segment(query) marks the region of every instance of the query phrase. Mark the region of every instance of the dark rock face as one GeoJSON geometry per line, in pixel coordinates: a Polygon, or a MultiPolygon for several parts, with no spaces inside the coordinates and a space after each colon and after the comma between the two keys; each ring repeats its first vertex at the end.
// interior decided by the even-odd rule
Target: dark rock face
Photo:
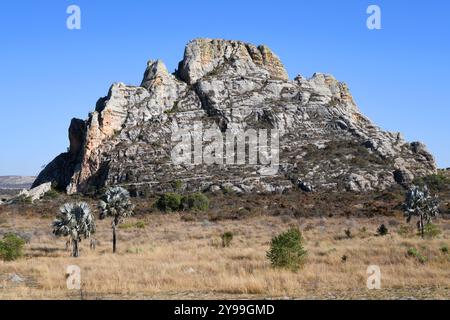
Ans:
{"type": "Polygon", "coordinates": [[[69,138],[70,144],[69,151],[60,155],[44,168],[31,187],[34,188],[46,182],[52,182],[53,186],[64,191],[70,182],[76,167],[80,165],[82,150],[85,144],[86,128],[86,122],[78,119],[72,119],[69,129],[69,138]]]}
{"type": "Polygon", "coordinates": [[[198,39],[188,43],[178,71],[170,75],[161,61],[150,61],[140,88],[117,83],[112,86],[107,97],[100,99],[95,110],[86,121],[73,119],[69,131],[70,151],[60,155],[44,169],[35,182],[34,186],[47,182],[54,182],[69,193],[85,192],[112,185],[123,185],[134,194],[174,190],[174,185],[187,191],[224,189],[236,192],[280,192],[294,188],[313,190],[349,191],[360,192],[384,189],[396,183],[407,184],[415,177],[436,173],[436,167],[433,157],[421,143],[408,143],[397,133],[386,132],[377,127],[359,111],[346,85],[329,75],[316,74],[308,80],[300,76],[293,80],[288,79],[287,73],[278,57],[265,46],[255,46],[237,41],[198,39]],[[174,129],[187,129],[200,122],[205,130],[212,127],[223,132],[240,132],[251,129],[279,130],[279,167],[275,174],[265,175],[266,166],[247,162],[243,165],[174,163],[171,155],[177,142],[172,141],[174,129]]]}

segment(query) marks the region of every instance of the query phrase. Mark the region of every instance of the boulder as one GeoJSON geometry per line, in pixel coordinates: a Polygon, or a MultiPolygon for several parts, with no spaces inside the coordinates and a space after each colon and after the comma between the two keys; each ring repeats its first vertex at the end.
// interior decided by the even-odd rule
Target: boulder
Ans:
{"type": "Polygon", "coordinates": [[[19,193],[18,197],[21,197],[30,198],[32,202],[33,202],[42,198],[46,193],[52,189],[52,184],[53,183],[49,182],[40,185],[30,190],[23,190],[19,193]]]}

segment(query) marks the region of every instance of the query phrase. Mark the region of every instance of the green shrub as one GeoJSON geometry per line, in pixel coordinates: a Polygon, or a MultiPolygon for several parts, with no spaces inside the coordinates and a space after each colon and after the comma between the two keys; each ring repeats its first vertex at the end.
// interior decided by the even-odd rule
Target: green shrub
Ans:
{"type": "Polygon", "coordinates": [[[424,236],[429,239],[432,239],[438,237],[441,233],[441,231],[437,225],[430,223],[429,223],[424,226],[424,236]]]}
{"type": "Polygon", "coordinates": [[[234,194],[234,190],[230,187],[229,186],[225,186],[224,188],[223,186],[223,193],[226,194],[230,194],[228,195],[234,194]]]}
{"type": "Polygon", "coordinates": [[[420,263],[424,264],[426,261],[427,260],[425,256],[424,256],[415,248],[410,248],[409,250],[408,248],[407,254],[408,256],[416,258],[420,263]]]}
{"type": "Polygon", "coordinates": [[[442,253],[447,254],[449,252],[449,248],[448,245],[445,245],[441,246],[440,250],[442,253]]]}
{"type": "Polygon", "coordinates": [[[182,189],[183,185],[182,181],[181,180],[177,180],[172,183],[172,187],[177,191],[180,191],[182,189]]]}
{"type": "Polygon", "coordinates": [[[442,174],[435,174],[431,175],[419,178],[416,178],[413,183],[417,185],[422,187],[426,185],[427,186],[434,192],[447,190],[450,186],[450,178],[442,174]]]}
{"type": "Polygon", "coordinates": [[[303,240],[301,232],[298,228],[290,228],[287,232],[283,233],[272,239],[271,244],[270,250],[267,252],[267,256],[271,263],[273,267],[277,267],[286,268],[290,269],[294,271],[298,270],[306,257],[307,253],[303,246],[303,240]]]}
{"type": "Polygon", "coordinates": [[[21,195],[12,200],[13,204],[19,204],[23,205],[28,204],[32,204],[32,198],[29,196],[21,195]]]}
{"type": "Polygon", "coordinates": [[[195,193],[190,195],[189,195],[182,198],[181,203],[181,207],[185,210],[193,210],[204,211],[208,209],[209,207],[209,200],[207,196],[201,193],[195,193]]]}
{"type": "Polygon", "coordinates": [[[226,232],[221,236],[222,240],[222,246],[225,247],[230,247],[232,241],[234,236],[232,232],[226,232]]]}
{"type": "Polygon", "coordinates": [[[25,240],[13,234],[8,234],[4,236],[3,240],[0,241],[0,258],[5,261],[12,261],[17,259],[23,255],[23,248],[25,244],[25,240]]]}
{"type": "Polygon", "coordinates": [[[167,193],[160,197],[156,204],[158,208],[162,211],[178,211],[183,210],[187,211],[191,210],[204,211],[209,208],[209,200],[207,196],[202,193],[196,193],[185,196],[181,196],[180,194],[176,193],[167,193]]]}
{"type": "Polygon", "coordinates": [[[137,221],[139,222],[136,222],[135,227],[139,229],[144,229],[146,226],[145,222],[141,221],[137,221]]]}
{"type": "Polygon", "coordinates": [[[388,229],[383,223],[382,226],[381,224],[377,230],[377,234],[381,236],[384,236],[388,234],[388,229]]]}
{"type": "Polygon", "coordinates": [[[49,191],[45,193],[44,198],[47,199],[54,199],[58,198],[59,194],[56,190],[52,189],[50,190],[49,191]]]}
{"type": "Polygon", "coordinates": [[[182,197],[180,194],[174,193],[166,193],[160,197],[156,204],[158,208],[162,211],[167,211],[165,212],[172,211],[179,211],[181,206],[182,197]]]}
{"type": "Polygon", "coordinates": [[[347,229],[343,232],[345,232],[345,234],[348,239],[352,239],[353,237],[352,233],[350,229],[347,229]]]}
{"type": "Polygon", "coordinates": [[[130,223],[123,223],[119,225],[118,228],[120,229],[127,230],[125,229],[130,229],[134,227],[134,224],[130,223]]]}
{"type": "Polygon", "coordinates": [[[126,253],[133,254],[139,254],[143,253],[143,249],[141,248],[137,248],[138,247],[134,248],[128,248],[126,251],[126,253]]]}

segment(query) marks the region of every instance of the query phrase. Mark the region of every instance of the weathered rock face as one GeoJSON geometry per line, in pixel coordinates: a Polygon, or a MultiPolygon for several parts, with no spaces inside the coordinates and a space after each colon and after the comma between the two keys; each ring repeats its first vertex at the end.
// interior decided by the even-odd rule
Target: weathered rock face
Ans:
{"type": "Polygon", "coordinates": [[[30,190],[25,190],[25,189],[20,192],[19,197],[23,196],[24,197],[29,197],[31,200],[33,202],[42,198],[47,192],[51,190],[52,186],[50,182],[49,182],[42,184],[30,190]]]}
{"type": "Polygon", "coordinates": [[[308,80],[300,76],[291,82],[281,62],[269,48],[236,41],[200,39],[189,42],[177,72],[171,75],[161,61],[149,61],[141,87],[127,86],[121,83],[112,85],[108,96],[99,100],[95,110],[86,121],[74,119],[69,129],[70,151],[59,156],[42,171],[33,186],[52,181],[69,193],[88,192],[110,185],[123,185],[136,194],[148,191],[161,192],[180,188],[187,191],[200,190],[217,191],[221,188],[238,192],[279,192],[294,188],[309,191],[323,190],[364,192],[376,189],[384,189],[396,183],[407,185],[414,177],[433,173],[437,170],[433,157],[421,143],[406,143],[400,134],[382,131],[359,111],[346,85],[329,75],[316,74],[308,80]],[[228,165],[222,164],[176,164],[170,158],[175,142],[171,140],[174,128],[181,129],[192,127],[195,122],[201,122],[205,129],[217,126],[222,132],[252,129],[276,129],[280,132],[279,147],[280,167],[274,175],[264,174],[266,168],[261,164],[228,165]]]}

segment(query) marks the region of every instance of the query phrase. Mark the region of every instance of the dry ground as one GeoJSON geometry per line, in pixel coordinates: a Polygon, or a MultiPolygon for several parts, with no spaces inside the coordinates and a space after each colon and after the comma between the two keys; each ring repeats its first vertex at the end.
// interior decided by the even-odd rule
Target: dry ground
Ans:
{"type": "Polygon", "coordinates": [[[447,219],[437,221],[443,233],[436,239],[419,239],[410,225],[411,234],[397,233],[406,224],[402,216],[349,218],[341,217],[308,218],[289,216],[271,216],[249,217],[242,220],[220,220],[213,222],[201,219],[189,221],[178,214],[154,214],[128,219],[124,228],[119,231],[119,251],[115,256],[111,252],[111,233],[109,221],[99,221],[96,237],[99,243],[96,251],[90,251],[88,242],[82,242],[81,258],[69,258],[70,253],[65,250],[65,239],[55,239],[51,233],[52,216],[26,216],[7,211],[0,214],[0,231],[21,231],[31,234],[31,241],[26,245],[25,256],[14,262],[0,262],[0,299],[207,299],[216,298],[235,299],[250,298],[353,299],[450,299],[450,255],[441,251],[441,246],[450,245],[450,227],[447,219]],[[303,233],[308,254],[304,267],[297,273],[272,268],[265,256],[272,237],[292,226],[298,225],[303,233]],[[65,272],[67,265],[80,265],[82,272],[82,291],[71,291],[66,288],[65,272]],[[382,273],[382,290],[368,290],[366,286],[368,265],[379,265],[382,273]],[[220,237],[224,231],[232,231],[235,236],[230,248],[222,248],[220,237]],[[418,249],[428,260],[423,264],[413,257],[408,257],[407,250],[412,247],[418,249]],[[391,233],[385,237],[375,236],[376,228],[384,222],[391,233]],[[13,283],[10,279],[13,274],[20,276],[25,282],[13,283]],[[344,230],[350,228],[354,238],[346,238],[344,230]],[[145,229],[134,226],[137,221],[145,221],[145,229]]]}

